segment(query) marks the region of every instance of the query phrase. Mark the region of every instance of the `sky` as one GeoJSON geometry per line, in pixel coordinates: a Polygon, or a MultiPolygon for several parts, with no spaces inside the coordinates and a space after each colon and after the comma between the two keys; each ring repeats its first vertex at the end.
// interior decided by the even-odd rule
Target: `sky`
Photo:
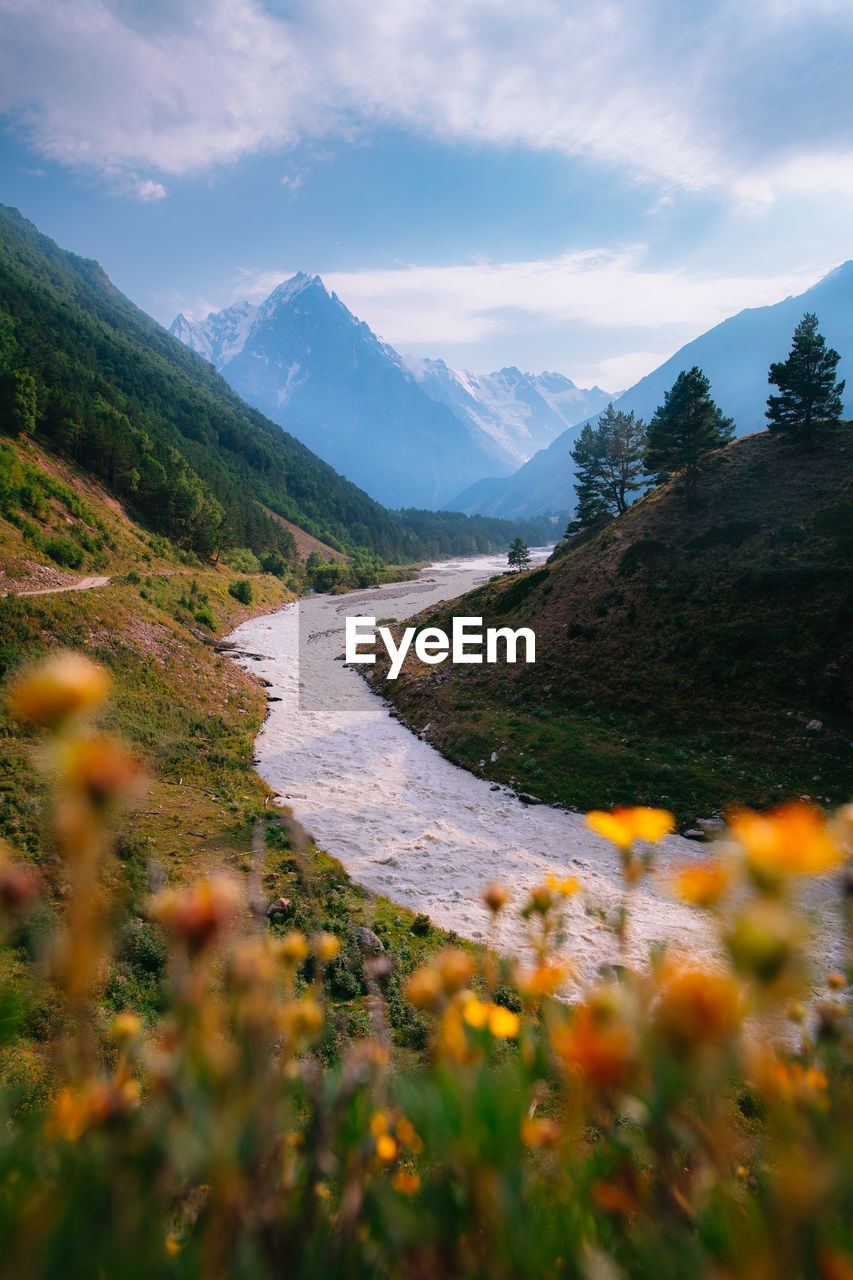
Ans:
{"type": "Polygon", "coordinates": [[[319,274],[350,309],[397,349],[481,373],[506,366],[563,372],[579,384],[621,391],[715,323],[740,310],[799,293],[853,254],[853,3],[842,0],[562,0],[131,0],[0,0],[0,202],[14,205],[65,248],[99,260],[118,287],[166,326],[180,310],[194,319],[244,298],[257,302],[296,270],[319,274]]]}

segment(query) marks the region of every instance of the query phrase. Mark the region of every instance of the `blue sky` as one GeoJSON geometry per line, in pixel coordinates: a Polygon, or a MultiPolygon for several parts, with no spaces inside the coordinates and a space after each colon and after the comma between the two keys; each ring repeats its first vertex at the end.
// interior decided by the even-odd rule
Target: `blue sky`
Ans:
{"type": "Polygon", "coordinates": [[[119,287],[166,325],[180,309],[196,318],[242,297],[258,300],[296,270],[320,273],[348,306],[396,348],[483,373],[506,364],[563,371],[581,384],[622,390],[709,326],[748,305],[763,305],[805,288],[853,253],[853,100],[849,86],[853,23],[850,0],[758,0],[697,4],[674,0],[292,0],[0,0],[0,201],[17,206],[63,246],[100,260],[119,287]]]}

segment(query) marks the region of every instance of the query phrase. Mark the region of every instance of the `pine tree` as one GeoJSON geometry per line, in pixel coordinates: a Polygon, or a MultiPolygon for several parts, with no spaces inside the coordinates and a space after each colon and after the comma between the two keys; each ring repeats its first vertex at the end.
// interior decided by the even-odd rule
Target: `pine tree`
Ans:
{"type": "Polygon", "coordinates": [[[577,481],[574,487],[577,495],[576,517],[580,527],[590,524],[604,514],[623,514],[630,504],[629,495],[642,487],[639,477],[642,473],[646,426],[634,414],[615,410],[612,401],[599,417],[597,426],[585,425],[571,454],[577,468],[577,481]]]}
{"type": "Polygon", "coordinates": [[[767,380],[778,387],[782,394],[768,396],[766,415],[770,431],[785,431],[810,445],[817,430],[823,432],[837,425],[843,407],[841,398],[846,382],[837,383],[835,373],[840,357],[838,352],[826,346],[824,337],[818,331],[818,321],[815,313],[806,313],[794,332],[792,349],[785,363],[771,363],[767,380]]]}
{"type": "Polygon", "coordinates": [[[665,404],[657,408],[649,424],[644,462],[645,473],[655,475],[657,483],[662,483],[675,474],[683,475],[688,508],[695,506],[699,473],[708,454],[730,440],[734,433],[733,419],[725,417],[710,396],[710,381],[695,365],[691,370],[681,372],[670,390],[665,393],[665,404]]]}
{"type": "Polygon", "coordinates": [[[519,535],[510,545],[508,551],[508,563],[510,567],[517,571],[527,569],[530,565],[530,556],[529,549],[519,535]]]}

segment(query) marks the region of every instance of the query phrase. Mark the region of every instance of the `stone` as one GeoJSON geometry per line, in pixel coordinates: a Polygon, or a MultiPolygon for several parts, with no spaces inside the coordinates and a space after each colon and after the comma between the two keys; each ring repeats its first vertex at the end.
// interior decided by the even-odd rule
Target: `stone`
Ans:
{"type": "Polygon", "coordinates": [[[722,818],[713,817],[711,818],[700,818],[696,820],[696,826],[706,833],[721,831],[725,829],[726,824],[722,818]]]}
{"type": "Polygon", "coordinates": [[[499,760],[498,751],[492,751],[490,758],[490,762],[495,763],[499,760]]]}
{"type": "Polygon", "coordinates": [[[526,805],[540,805],[545,803],[543,800],[529,793],[522,792],[517,795],[520,802],[526,805]]]}
{"type": "Polygon", "coordinates": [[[280,916],[287,916],[291,914],[292,910],[292,905],[291,900],[283,897],[279,897],[271,903],[269,905],[266,912],[267,918],[274,918],[280,916]]]}
{"type": "Polygon", "coordinates": [[[693,828],[687,830],[683,833],[685,838],[693,840],[705,840],[706,836],[705,832],[699,829],[693,828]]]}
{"type": "Polygon", "coordinates": [[[372,931],[362,926],[357,929],[356,934],[356,938],[361,951],[366,955],[377,955],[385,951],[383,941],[372,931]]]}
{"type": "Polygon", "coordinates": [[[823,722],[817,719],[812,719],[805,725],[806,731],[813,732],[817,732],[823,729],[823,722]]]}
{"type": "Polygon", "coordinates": [[[496,783],[492,783],[490,787],[490,791],[495,792],[500,792],[501,788],[500,784],[496,783]]]}

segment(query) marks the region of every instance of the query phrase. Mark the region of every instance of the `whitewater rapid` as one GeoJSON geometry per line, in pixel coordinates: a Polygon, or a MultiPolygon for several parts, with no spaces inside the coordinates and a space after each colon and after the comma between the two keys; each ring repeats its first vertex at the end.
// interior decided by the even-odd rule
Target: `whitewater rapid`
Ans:
{"type": "MultiPolygon", "coordinates": [[[[498,934],[489,932],[489,916],[479,897],[486,882],[504,882],[520,906],[526,891],[549,875],[577,877],[583,888],[568,904],[568,950],[584,978],[601,966],[624,958],[599,913],[614,911],[622,897],[622,884],[617,858],[608,844],[585,827],[583,816],[544,805],[525,806],[506,789],[491,791],[491,783],[454,766],[390,715],[388,706],[343,659],[345,617],[363,615],[400,621],[439,601],[454,598],[505,569],[506,557],[481,557],[437,563],[424,570],[416,581],[370,588],[340,596],[314,595],[242,624],[228,637],[241,664],[268,683],[269,712],[256,744],[257,770],[322,848],[337,857],[355,880],[376,893],[428,916],[437,924],[474,940],[492,939],[506,951],[524,948],[524,931],[518,919],[505,912],[498,934]]],[[[679,837],[669,837],[660,845],[656,875],[632,893],[629,955],[644,959],[653,943],[668,940],[708,954],[713,943],[702,916],[672,900],[665,883],[675,866],[696,859],[702,849],[679,837]]]]}

